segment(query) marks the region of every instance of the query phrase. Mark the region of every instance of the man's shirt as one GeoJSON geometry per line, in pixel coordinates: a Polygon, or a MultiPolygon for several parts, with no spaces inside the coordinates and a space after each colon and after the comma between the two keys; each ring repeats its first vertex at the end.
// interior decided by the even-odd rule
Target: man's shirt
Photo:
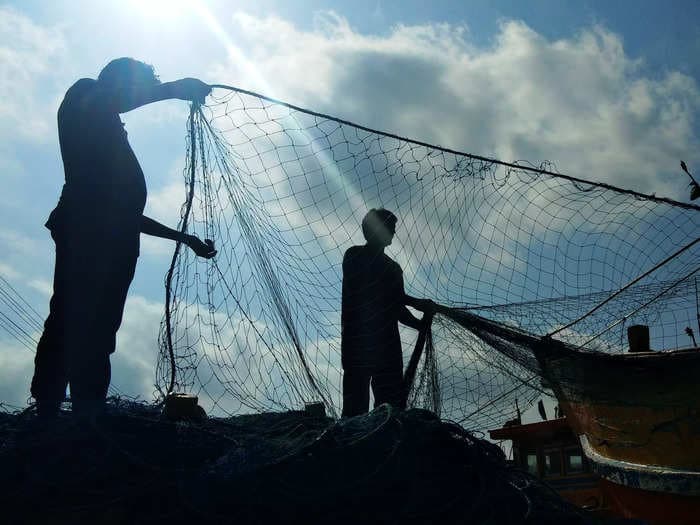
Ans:
{"type": "Polygon", "coordinates": [[[86,236],[97,242],[104,241],[118,244],[123,250],[134,249],[138,255],[140,227],[146,200],[146,187],[144,175],[132,149],[128,142],[127,135],[118,113],[109,110],[107,105],[100,95],[97,81],[90,79],[80,79],[68,90],[58,111],[58,125],[60,148],[64,166],[65,182],[59,203],[49,218],[47,226],[55,234],[86,236]]]}
{"type": "Polygon", "coordinates": [[[382,252],[365,245],[352,247],[346,251],[343,262],[343,271],[341,329],[342,333],[341,346],[343,368],[354,366],[371,367],[388,363],[401,363],[401,344],[398,328],[398,321],[404,305],[404,287],[402,270],[398,264],[382,252]]]}

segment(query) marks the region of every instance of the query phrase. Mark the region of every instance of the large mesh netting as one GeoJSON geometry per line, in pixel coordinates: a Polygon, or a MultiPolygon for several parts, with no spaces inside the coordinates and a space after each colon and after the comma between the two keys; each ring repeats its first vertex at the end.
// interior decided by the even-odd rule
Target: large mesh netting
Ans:
{"type": "MultiPolygon", "coordinates": [[[[439,306],[417,368],[409,404],[428,407],[472,430],[499,426],[515,412],[515,399],[522,409],[540,395],[539,366],[529,346],[509,336],[510,327],[535,338],[550,335],[572,347],[609,352],[624,352],[628,325],[649,324],[653,349],[666,350],[693,346],[687,327],[697,332],[698,207],[561,175],[549,164],[508,163],[437,147],[370,129],[238,89],[220,85],[205,107],[193,107],[189,123],[187,166],[184,171],[182,229],[215,242],[219,254],[212,260],[199,259],[189,250],[177,247],[166,281],[167,305],[161,332],[157,380],[159,392],[186,390],[196,393],[209,410],[226,414],[297,408],[310,401],[323,401],[329,413],[338,415],[341,402],[340,317],[343,254],[350,246],[364,244],[360,223],[368,209],[383,207],[398,215],[397,234],[386,252],[402,266],[407,294],[435,301],[439,306]],[[502,326],[506,332],[489,337],[502,326]]],[[[419,335],[414,329],[400,328],[406,365],[419,335]]]]}

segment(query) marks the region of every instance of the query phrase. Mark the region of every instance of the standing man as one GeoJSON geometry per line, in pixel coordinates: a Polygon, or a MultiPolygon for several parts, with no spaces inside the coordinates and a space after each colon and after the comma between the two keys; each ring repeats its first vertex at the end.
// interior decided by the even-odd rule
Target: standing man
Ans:
{"type": "Polygon", "coordinates": [[[31,392],[42,415],[56,415],[69,383],[74,412],[91,418],[103,410],[111,375],[110,354],[115,351],[116,333],[121,323],[124,305],[139,253],[140,233],[183,242],[199,256],[210,258],[216,254],[212,241],[203,242],[195,236],[182,234],[143,215],[147,194],[144,174],[130,146],[119,115],[149,103],[167,99],[177,99],[202,102],[212,89],[198,79],[189,78],[162,84],[150,65],[128,58],[118,58],[107,64],[96,79],[81,78],[68,90],[58,111],[58,133],[66,180],[59,201],[46,224],[56,245],[54,282],[49,314],[37,350],[31,392]]]}
{"type": "Polygon", "coordinates": [[[405,408],[405,396],[403,384],[403,358],[398,326],[398,322],[419,330],[422,324],[406,307],[406,304],[424,312],[432,310],[432,301],[415,298],[405,295],[402,268],[384,253],[384,248],[391,244],[396,229],[397,217],[386,209],[371,209],[362,221],[362,230],[367,243],[362,246],[353,246],[346,251],[343,262],[343,275],[341,329],[341,352],[343,371],[343,418],[366,413],[369,408],[369,388],[371,384],[376,406],[386,402],[399,409],[405,408]]]}

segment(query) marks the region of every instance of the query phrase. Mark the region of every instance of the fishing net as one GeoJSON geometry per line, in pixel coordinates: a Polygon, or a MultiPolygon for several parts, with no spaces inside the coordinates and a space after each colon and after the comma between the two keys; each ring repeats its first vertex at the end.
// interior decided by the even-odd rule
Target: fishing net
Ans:
{"type": "Polygon", "coordinates": [[[298,524],[406,523],[549,525],[590,525],[607,523],[561,499],[553,490],[529,474],[508,465],[500,448],[422,410],[394,411],[387,404],[367,415],[335,421],[297,411],[210,418],[195,424],[161,418],[159,408],[112,397],[98,426],[90,426],[62,412],[49,426],[29,411],[12,414],[0,412],[0,499],[3,523],[146,523],[154,525],[255,523],[298,524]]]}
{"type": "Polygon", "coordinates": [[[185,390],[198,394],[209,410],[226,414],[293,409],[313,400],[323,402],[329,414],[338,415],[341,402],[340,315],[343,254],[350,246],[364,244],[360,223],[368,209],[383,207],[398,215],[397,234],[386,252],[402,266],[407,294],[440,304],[421,352],[412,353],[419,333],[407,327],[400,328],[405,360],[419,356],[409,396],[410,406],[426,407],[473,430],[499,426],[514,413],[517,398],[522,409],[541,395],[540,369],[529,345],[513,336],[522,333],[536,339],[549,335],[571,347],[608,352],[625,351],[627,326],[638,324],[650,325],[652,348],[664,350],[693,346],[687,327],[697,332],[698,207],[561,175],[549,164],[508,163],[434,146],[374,130],[234,88],[217,87],[207,106],[192,108],[189,124],[187,164],[184,171],[182,230],[215,241],[219,254],[212,260],[197,259],[191,251],[177,246],[166,280],[167,304],[161,331],[157,380],[160,393],[185,390]]]}

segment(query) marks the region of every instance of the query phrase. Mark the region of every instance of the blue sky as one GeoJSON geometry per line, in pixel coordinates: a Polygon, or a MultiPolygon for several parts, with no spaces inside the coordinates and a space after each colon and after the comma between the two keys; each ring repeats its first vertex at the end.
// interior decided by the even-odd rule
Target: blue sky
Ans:
{"type": "MultiPolygon", "coordinates": [[[[557,2],[553,1],[387,2],[180,1],[154,2],[122,1],[28,1],[0,4],[0,85],[5,95],[0,107],[0,169],[5,193],[0,204],[0,271],[42,315],[47,309],[52,271],[52,244],[42,224],[57,200],[63,178],[55,125],[55,112],[66,89],[79,77],[94,77],[110,58],[127,55],[152,63],[164,81],[194,75],[208,82],[236,85],[357,122],[461,150],[512,160],[553,160],[564,173],[685,200],[686,182],[677,168],[680,157],[697,168],[700,54],[699,2],[557,2]]],[[[149,398],[152,391],[155,337],[163,303],[162,277],[166,270],[172,245],[150,239],[144,243],[118,343],[114,380],[125,392],[149,398]]],[[[143,108],[124,116],[131,142],[145,171],[149,188],[148,213],[174,226],[182,198],[181,173],[183,165],[186,104],[174,100],[143,108]]],[[[0,330],[0,398],[19,405],[27,398],[32,355],[0,330]]]]}

